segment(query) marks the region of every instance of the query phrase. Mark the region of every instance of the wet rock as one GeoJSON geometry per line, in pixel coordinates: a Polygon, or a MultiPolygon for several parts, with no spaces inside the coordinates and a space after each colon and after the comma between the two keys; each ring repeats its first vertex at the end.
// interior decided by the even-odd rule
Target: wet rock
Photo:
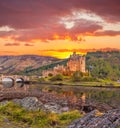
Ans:
{"type": "Polygon", "coordinates": [[[104,114],[102,114],[97,110],[95,110],[89,113],[82,118],[76,120],[67,127],[70,128],[118,128],[119,125],[120,127],[120,109],[114,109],[116,110],[111,110],[104,114]]]}

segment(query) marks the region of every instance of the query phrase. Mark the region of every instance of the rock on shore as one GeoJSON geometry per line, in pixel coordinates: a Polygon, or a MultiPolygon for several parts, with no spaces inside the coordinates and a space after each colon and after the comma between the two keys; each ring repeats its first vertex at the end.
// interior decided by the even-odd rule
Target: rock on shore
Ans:
{"type": "Polygon", "coordinates": [[[111,110],[106,113],[102,114],[104,113],[101,113],[97,110],[95,110],[91,112],[88,114],[87,114],[82,118],[76,120],[67,127],[70,128],[118,128],[120,125],[120,109],[114,109],[116,110],[111,110]]]}
{"type": "MultiPolygon", "coordinates": [[[[65,106],[63,106],[59,103],[54,102],[50,101],[46,103],[44,103],[37,99],[39,98],[36,97],[26,97],[22,99],[16,99],[10,100],[13,102],[16,104],[17,104],[25,108],[25,109],[34,111],[38,110],[42,110],[47,112],[60,113],[64,112],[69,111],[69,107],[65,106]]],[[[0,102],[0,105],[6,105],[9,101],[7,100],[0,102]]]]}

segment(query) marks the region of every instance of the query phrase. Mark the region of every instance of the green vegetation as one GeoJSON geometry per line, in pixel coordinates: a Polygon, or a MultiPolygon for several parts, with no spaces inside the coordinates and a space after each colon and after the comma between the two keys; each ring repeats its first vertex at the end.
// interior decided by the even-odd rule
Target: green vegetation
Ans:
{"type": "Polygon", "coordinates": [[[53,68],[59,64],[60,65],[66,65],[68,60],[66,58],[65,60],[61,60],[47,65],[45,65],[35,69],[33,68],[34,69],[28,68],[27,68],[22,72],[18,73],[21,74],[22,74],[25,75],[23,74],[30,75],[41,75],[42,71],[44,70],[48,70],[53,68]]]}
{"type": "MultiPolygon", "coordinates": [[[[11,122],[11,128],[18,127],[25,128],[29,127],[30,128],[61,128],[66,128],[69,123],[73,121],[73,120],[78,118],[82,116],[77,110],[63,113],[61,114],[50,113],[46,113],[40,110],[41,111],[28,111],[25,109],[17,105],[12,102],[9,102],[9,103],[5,105],[1,105],[0,108],[0,127],[4,127],[4,124],[6,127],[6,123],[5,125],[4,122],[5,118],[9,123],[10,124],[11,122]]],[[[8,127],[10,128],[10,126],[8,127]]]]}
{"type": "Polygon", "coordinates": [[[64,85],[68,86],[66,85],[70,86],[68,85],[73,86],[80,86],[95,87],[120,87],[120,83],[116,81],[113,81],[109,79],[101,79],[89,76],[81,76],[81,72],[76,72],[71,76],[63,76],[62,74],[58,74],[54,76],[51,76],[44,78],[43,77],[34,79],[34,82],[43,84],[54,85],[64,85]]]}
{"type": "Polygon", "coordinates": [[[97,78],[106,79],[110,79],[115,81],[116,80],[120,79],[120,52],[115,51],[111,52],[103,52],[100,51],[96,52],[91,52],[87,54],[86,58],[87,62],[86,60],[87,64],[87,68],[89,71],[91,76],[97,78]]]}
{"type": "Polygon", "coordinates": [[[63,79],[63,75],[62,74],[58,74],[56,75],[51,77],[50,80],[51,81],[62,81],[63,79]]]}
{"type": "Polygon", "coordinates": [[[97,82],[100,81],[96,78],[89,76],[89,74],[88,73],[84,73],[77,71],[75,72],[74,72],[70,79],[74,82],[97,82]]]}
{"type": "Polygon", "coordinates": [[[74,82],[79,81],[81,81],[79,80],[83,77],[83,73],[78,71],[76,72],[74,72],[71,78],[74,82]]]}
{"type": "Polygon", "coordinates": [[[58,74],[54,76],[52,75],[48,75],[50,76],[43,78],[45,77],[37,78],[33,81],[44,84],[57,85],[70,85],[74,86],[72,85],[82,86],[86,86],[101,87],[120,87],[120,83],[116,81],[113,81],[109,79],[105,78],[105,79],[94,77],[86,73],[84,73],[77,71],[78,72],[74,72],[72,76],[65,76],[61,74],[58,74]]]}
{"type": "Polygon", "coordinates": [[[80,114],[78,110],[73,110],[75,111],[65,112],[59,115],[59,119],[62,125],[65,126],[65,125],[70,123],[71,121],[72,120],[77,119],[83,116],[81,115],[80,114]]]}

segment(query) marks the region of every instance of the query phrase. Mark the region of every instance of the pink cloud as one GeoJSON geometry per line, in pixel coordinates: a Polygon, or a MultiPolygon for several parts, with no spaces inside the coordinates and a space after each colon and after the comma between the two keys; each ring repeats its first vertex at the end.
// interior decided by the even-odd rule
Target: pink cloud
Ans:
{"type": "MultiPolygon", "coordinates": [[[[68,37],[70,37],[72,41],[83,41],[85,40],[81,36],[78,40],[78,36],[80,35],[85,35],[89,34],[95,36],[103,36],[108,35],[112,36],[119,35],[119,31],[106,31],[98,32],[98,30],[102,30],[103,28],[99,23],[91,21],[89,21],[86,19],[80,19],[75,21],[73,18],[75,24],[72,28],[68,29],[62,24],[60,24],[60,20],[64,17],[71,16],[73,11],[75,11],[80,12],[84,10],[85,12],[94,13],[98,15],[108,22],[119,22],[120,20],[120,13],[119,15],[120,9],[120,0],[103,0],[97,1],[99,0],[72,0],[66,1],[68,0],[34,0],[22,0],[5,0],[0,2],[0,26],[6,26],[6,25],[10,26],[15,29],[15,31],[5,32],[0,32],[0,37],[2,38],[9,37],[14,40],[17,41],[24,42],[29,42],[35,39],[38,39],[44,42],[49,42],[49,40],[54,40],[56,39],[63,40],[68,37]],[[58,35],[57,39],[54,35],[58,35]]],[[[18,44],[14,43],[13,44],[9,43],[4,45],[8,46],[18,46],[18,44]]]]}
{"type": "Polygon", "coordinates": [[[108,30],[104,30],[106,31],[97,32],[96,31],[95,36],[116,36],[120,35],[120,31],[116,31],[108,30]]]}

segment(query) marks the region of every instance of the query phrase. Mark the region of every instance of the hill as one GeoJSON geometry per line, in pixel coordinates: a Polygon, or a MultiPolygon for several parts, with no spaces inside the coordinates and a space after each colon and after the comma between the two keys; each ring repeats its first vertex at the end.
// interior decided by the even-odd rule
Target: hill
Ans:
{"type": "Polygon", "coordinates": [[[41,74],[43,70],[47,70],[52,69],[59,64],[60,65],[66,65],[68,60],[69,59],[65,59],[63,60],[59,60],[52,63],[41,66],[37,68],[33,68],[29,69],[28,68],[25,70],[21,72],[20,73],[20,74],[31,75],[40,75],[41,74]]]}
{"type": "Polygon", "coordinates": [[[87,68],[90,72],[93,77],[96,77],[104,79],[105,78],[109,79],[116,80],[120,79],[120,53],[119,51],[105,52],[98,51],[96,52],[91,52],[86,55],[86,60],[87,68]]]}
{"type": "Polygon", "coordinates": [[[44,65],[50,64],[54,62],[60,60],[58,59],[53,57],[45,56],[29,55],[21,55],[19,56],[0,56],[0,74],[15,74],[21,72],[19,71],[24,71],[29,69],[29,70],[33,68],[37,68],[44,65]]]}

